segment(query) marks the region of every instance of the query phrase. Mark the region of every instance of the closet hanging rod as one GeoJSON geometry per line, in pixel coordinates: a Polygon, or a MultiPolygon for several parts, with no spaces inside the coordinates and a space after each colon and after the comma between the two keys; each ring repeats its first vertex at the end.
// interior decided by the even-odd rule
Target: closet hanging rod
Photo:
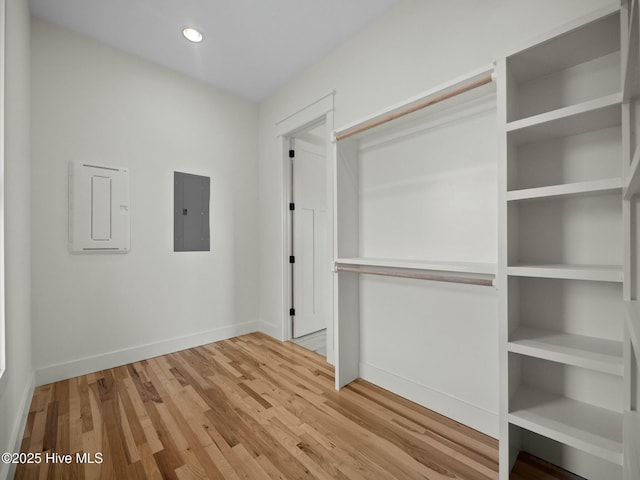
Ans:
{"type": "Polygon", "coordinates": [[[349,137],[386,123],[438,103],[492,82],[494,77],[494,73],[489,73],[479,79],[457,88],[428,99],[399,111],[390,114],[360,126],[352,130],[336,135],[336,141],[340,141],[349,137]]]}
{"type": "Polygon", "coordinates": [[[435,274],[406,272],[385,270],[379,270],[368,268],[356,267],[337,265],[336,267],[336,271],[386,276],[414,279],[436,281],[443,282],[467,284],[485,286],[493,286],[495,282],[491,279],[486,279],[469,277],[441,275],[435,274]]]}

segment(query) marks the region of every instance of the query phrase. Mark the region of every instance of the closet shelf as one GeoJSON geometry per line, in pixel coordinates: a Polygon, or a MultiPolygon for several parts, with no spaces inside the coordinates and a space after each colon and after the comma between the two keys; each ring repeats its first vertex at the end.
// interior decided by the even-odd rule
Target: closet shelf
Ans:
{"type": "Polygon", "coordinates": [[[513,424],[620,465],[622,465],[622,414],[609,410],[538,390],[529,387],[521,386],[512,399],[509,416],[509,422],[513,424]]]}
{"type": "Polygon", "coordinates": [[[519,145],[557,137],[565,137],[616,126],[621,124],[621,104],[622,96],[620,92],[596,99],[507,123],[506,130],[510,140],[519,145]]]}
{"type": "Polygon", "coordinates": [[[570,196],[587,195],[601,193],[608,193],[621,191],[622,187],[622,182],[621,178],[611,178],[598,180],[533,188],[526,189],[514,190],[507,192],[507,201],[515,201],[533,199],[539,199],[570,196]]]}
{"type": "Polygon", "coordinates": [[[621,342],[536,328],[521,327],[512,334],[508,347],[510,352],[579,367],[595,370],[614,375],[623,376],[623,347],[621,342]]]}
{"type": "MultiPolygon", "coordinates": [[[[635,301],[624,301],[628,329],[630,338],[635,352],[640,352],[640,302],[633,300],[635,301]]],[[[636,359],[640,362],[640,358],[636,359]]]]}
{"type": "Polygon", "coordinates": [[[634,195],[640,192],[640,148],[636,148],[632,160],[629,170],[629,175],[624,191],[624,196],[625,200],[629,200],[634,195]]]}
{"type": "Polygon", "coordinates": [[[568,31],[566,26],[552,31],[537,39],[534,46],[525,47],[521,46],[509,52],[505,52],[508,58],[510,71],[515,81],[520,84],[553,73],[565,70],[571,67],[619,50],[619,18],[616,14],[620,5],[611,5],[591,15],[594,21],[586,23],[581,20],[576,21],[582,25],[568,31]]]}
{"type": "Polygon", "coordinates": [[[545,278],[558,279],[595,281],[612,282],[621,283],[623,280],[623,270],[621,266],[601,265],[550,264],[549,264],[547,265],[516,265],[507,267],[507,274],[511,276],[515,276],[545,278]]]}
{"type": "Polygon", "coordinates": [[[456,273],[469,273],[495,276],[497,269],[496,264],[490,263],[462,262],[453,262],[418,260],[408,260],[358,257],[352,258],[339,258],[335,260],[335,266],[359,266],[389,268],[405,269],[427,271],[449,272],[456,273]]]}

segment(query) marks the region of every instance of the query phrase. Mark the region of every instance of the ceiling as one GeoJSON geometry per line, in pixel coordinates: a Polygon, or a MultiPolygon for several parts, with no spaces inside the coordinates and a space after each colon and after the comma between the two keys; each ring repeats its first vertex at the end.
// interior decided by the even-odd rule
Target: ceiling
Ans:
{"type": "Polygon", "coordinates": [[[93,38],[112,46],[255,101],[263,100],[297,74],[358,31],[400,0],[30,0],[31,10],[34,16],[93,38]],[[195,27],[203,33],[204,40],[197,45],[183,39],[181,32],[185,26],[195,27]]]}

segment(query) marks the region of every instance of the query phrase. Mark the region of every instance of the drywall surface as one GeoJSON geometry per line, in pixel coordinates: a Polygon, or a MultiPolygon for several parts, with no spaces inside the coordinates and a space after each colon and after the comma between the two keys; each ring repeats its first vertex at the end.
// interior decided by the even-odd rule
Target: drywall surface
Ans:
{"type": "Polygon", "coordinates": [[[258,316],[257,284],[258,246],[257,105],[34,18],[32,25],[32,145],[33,163],[32,174],[33,342],[38,384],[255,330],[258,316]],[[67,247],[67,166],[70,161],[127,167],[130,173],[131,225],[131,251],[127,254],[70,254],[67,247]],[[209,176],[211,180],[211,252],[173,252],[173,171],[209,176]]]}
{"type": "MultiPolygon", "coordinates": [[[[505,51],[562,24],[609,4],[609,0],[489,0],[481,2],[473,0],[404,0],[361,32],[301,74],[260,106],[260,311],[261,329],[268,333],[279,333],[286,313],[283,292],[283,207],[282,142],[277,136],[276,123],[335,90],[335,128],[345,125],[489,63],[505,51]]],[[[413,398],[424,403],[436,392],[443,401],[449,397],[463,409],[465,404],[470,406],[470,418],[477,407],[489,415],[476,423],[465,421],[490,434],[497,435],[498,417],[497,297],[494,292],[479,293],[463,290],[454,295],[435,288],[416,296],[407,292],[401,315],[390,317],[386,310],[363,305],[362,328],[361,372],[377,372],[374,379],[391,389],[404,384],[406,392],[414,391],[413,398]],[[433,344],[439,339],[438,352],[420,347],[420,335],[433,344]],[[471,364],[475,381],[473,387],[461,385],[469,376],[471,364]],[[430,305],[428,315],[422,313],[425,302],[430,305]],[[404,353],[389,360],[390,351],[404,353]],[[459,308],[449,308],[450,302],[460,302],[459,308]],[[442,372],[432,366],[437,361],[442,372]]],[[[380,297],[385,290],[392,297],[398,284],[386,285],[382,282],[366,281],[361,284],[361,301],[380,297]]]]}
{"type": "MultiPolygon", "coordinates": [[[[33,384],[31,353],[30,271],[30,225],[29,216],[30,194],[29,79],[29,35],[30,21],[27,0],[6,0],[5,73],[5,108],[4,129],[5,147],[4,156],[5,276],[5,302],[4,306],[6,341],[6,367],[5,376],[0,383],[0,452],[16,452],[30,403],[33,384]]],[[[6,464],[0,464],[0,480],[10,476],[11,467],[6,464]]]]}

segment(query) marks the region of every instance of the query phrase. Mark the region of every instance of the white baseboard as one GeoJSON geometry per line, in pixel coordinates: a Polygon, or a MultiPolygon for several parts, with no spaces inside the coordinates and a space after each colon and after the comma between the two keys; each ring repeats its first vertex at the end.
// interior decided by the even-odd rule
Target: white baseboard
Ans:
{"type": "Polygon", "coordinates": [[[258,331],[262,332],[274,338],[283,341],[282,329],[282,325],[275,325],[267,322],[263,320],[260,320],[259,323],[258,331]]]}
{"type": "Polygon", "coordinates": [[[67,362],[48,366],[37,369],[35,375],[35,381],[38,386],[123,365],[190,348],[258,331],[258,321],[222,327],[211,330],[150,344],[147,344],[67,362]]]}
{"type": "Polygon", "coordinates": [[[438,413],[470,427],[494,438],[498,438],[499,428],[499,419],[498,414],[484,409],[472,404],[391,373],[369,364],[360,363],[360,377],[366,380],[423,406],[438,413]]]}
{"type": "MultiPolygon", "coordinates": [[[[15,418],[16,418],[11,434],[10,438],[14,439],[11,452],[19,452],[23,437],[29,411],[35,388],[35,376],[33,372],[28,381],[20,402],[20,408],[15,418]]],[[[15,477],[16,464],[7,464],[0,462],[0,479],[5,480],[11,479],[15,477]]]]}

